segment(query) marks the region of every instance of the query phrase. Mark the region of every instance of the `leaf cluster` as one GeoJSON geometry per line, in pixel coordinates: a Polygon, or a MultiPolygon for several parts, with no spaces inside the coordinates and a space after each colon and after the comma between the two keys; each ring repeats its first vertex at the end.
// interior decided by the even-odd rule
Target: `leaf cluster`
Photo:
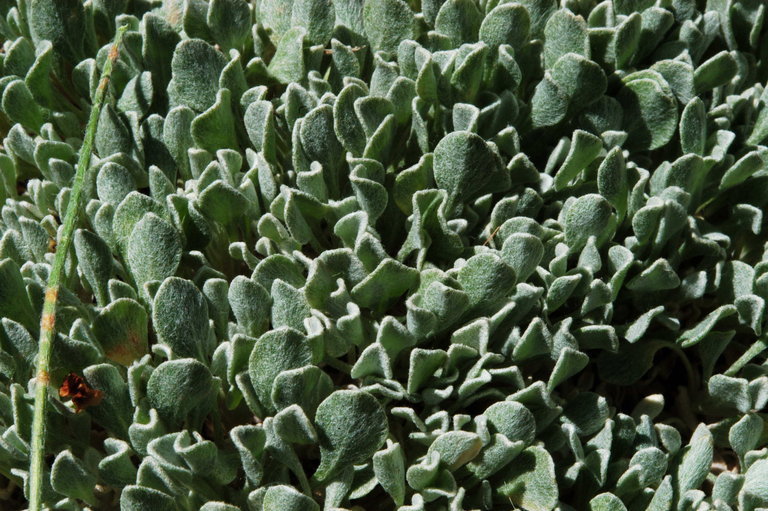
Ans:
{"type": "Polygon", "coordinates": [[[0,477],[28,493],[33,370],[43,297],[87,119],[115,26],[129,25],[99,121],[85,193],[86,202],[60,291],[51,379],[55,385],[74,372],[103,398],[80,413],[53,397],[47,420],[49,461],[43,497],[49,509],[318,511],[352,509],[442,510],[749,511],[768,508],[768,366],[765,361],[768,288],[768,91],[768,15],[763,1],[625,0],[114,0],[0,0],[0,385],[0,477]]]}

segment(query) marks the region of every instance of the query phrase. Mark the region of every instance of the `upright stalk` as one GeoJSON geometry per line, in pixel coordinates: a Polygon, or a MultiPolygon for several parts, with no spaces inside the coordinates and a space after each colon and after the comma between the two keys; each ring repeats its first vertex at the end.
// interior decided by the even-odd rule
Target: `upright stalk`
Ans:
{"type": "Polygon", "coordinates": [[[57,300],[65,261],[70,248],[72,236],[81,208],[83,184],[90,161],[93,144],[101,109],[111,75],[113,64],[118,58],[120,42],[128,26],[123,26],[117,29],[113,44],[105,63],[89,117],[73,183],[71,194],[63,220],[63,226],[58,243],[54,261],[49,278],[42,312],[36,372],[35,396],[30,458],[29,488],[30,494],[30,511],[40,511],[42,507],[42,488],[45,469],[44,464],[46,425],[45,418],[48,399],[49,372],[55,328],[57,300]]]}

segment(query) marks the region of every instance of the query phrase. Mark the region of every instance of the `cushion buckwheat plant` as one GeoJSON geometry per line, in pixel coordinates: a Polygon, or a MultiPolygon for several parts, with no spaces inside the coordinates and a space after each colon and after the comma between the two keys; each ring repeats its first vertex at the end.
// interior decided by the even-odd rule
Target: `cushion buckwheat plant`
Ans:
{"type": "Polygon", "coordinates": [[[768,292],[768,3],[755,0],[4,0],[0,2],[0,205],[0,508],[187,511],[493,510],[562,511],[755,511],[768,508],[768,384],[766,304],[768,292]]]}

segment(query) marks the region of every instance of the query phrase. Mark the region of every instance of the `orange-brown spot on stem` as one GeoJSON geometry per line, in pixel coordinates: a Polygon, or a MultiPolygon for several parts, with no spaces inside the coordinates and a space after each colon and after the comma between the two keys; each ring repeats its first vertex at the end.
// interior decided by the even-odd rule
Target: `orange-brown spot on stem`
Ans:
{"type": "Polygon", "coordinates": [[[58,292],[59,292],[57,287],[52,287],[54,288],[48,288],[45,293],[45,301],[48,302],[56,302],[56,301],[58,297],[58,292]]]}
{"type": "Polygon", "coordinates": [[[43,330],[53,330],[55,323],[55,315],[47,313],[42,316],[41,326],[43,330]]]}
{"type": "Polygon", "coordinates": [[[50,380],[50,376],[48,372],[43,370],[38,372],[36,378],[37,383],[41,385],[47,386],[49,384],[50,380]]]}
{"type": "Polygon", "coordinates": [[[118,54],[119,50],[118,51],[117,45],[113,45],[110,50],[108,57],[110,60],[114,61],[118,58],[118,54]]]}

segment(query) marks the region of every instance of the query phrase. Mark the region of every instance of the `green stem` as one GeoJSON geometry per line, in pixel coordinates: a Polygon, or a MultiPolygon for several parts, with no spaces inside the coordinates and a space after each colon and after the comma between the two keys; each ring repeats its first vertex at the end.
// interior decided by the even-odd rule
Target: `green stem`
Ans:
{"type": "Polygon", "coordinates": [[[37,355],[35,397],[30,459],[30,511],[40,511],[42,507],[42,491],[44,471],[45,436],[46,432],[45,416],[48,403],[48,392],[50,363],[54,338],[57,300],[65,262],[71,243],[72,236],[81,207],[84,180],[90,162],[91,152],[101,109],[106,93],[113,66],[119,55],[119,45],[128,26],[122,26],[117,30],[112,48],[105,63],[89,117],[73,183],[71,195],[67,207],[56,254],[46,290],[42,313],[38,357],[37,355]]]}
{"type": "Polygon", "coordinates": [[[734,376],[747,364],[755,357],[768,348],[768,339],[764,336],[754,342],[747,351],[742,354],[729,368],[724,374],[727,376],[734,376]]]}
{"type": "Polygon", "coordinates": [[[324,362],[329,366],[346,374],[350,373],[353,366],[344,362],[339,360],[332,357],[325,357],[324,362]]]}

